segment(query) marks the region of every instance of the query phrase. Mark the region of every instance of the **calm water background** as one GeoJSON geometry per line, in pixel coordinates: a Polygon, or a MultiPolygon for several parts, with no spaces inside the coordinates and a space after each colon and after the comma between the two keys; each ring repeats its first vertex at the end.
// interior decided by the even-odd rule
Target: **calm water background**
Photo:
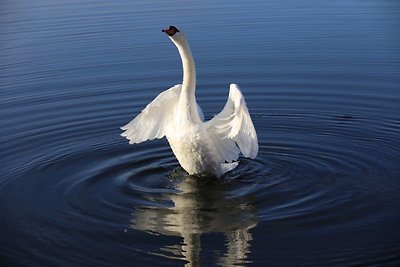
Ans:
{"type": "Polygon", "coordinates": [[[236,265],[264,266],[395,265],[400,263],[400,74],[400,5],[398,1],[381,0],[297,1],[293,0],[273,1],[70,1],[19,1],[3,0],[0,4],[0,256],[3,266],[194,266],[236,265]],[[165,139],[131,146],[121,137],[119,127],[126,123],[160,92],[181,81],[180,59],[175,47],[160,30],[170,24],[182,27],[188,36],[197,65],[198,75],[197,99],[208,119],[219,112],[226,100],[229,83],[234,82],[241,86],[258,133],[260,150],[257,160],[241,159],[239,167],[219,181],[190,178],[178,165],[165,139]]]}

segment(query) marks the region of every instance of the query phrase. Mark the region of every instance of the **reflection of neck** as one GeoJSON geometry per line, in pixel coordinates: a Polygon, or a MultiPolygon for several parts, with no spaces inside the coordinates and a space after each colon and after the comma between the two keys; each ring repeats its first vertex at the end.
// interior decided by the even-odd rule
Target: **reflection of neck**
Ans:
{"type": "Polygon", "coordinates": [[[192,54],[188,44],[184,38],[182,42],[174,42],[178,49],[179,53],[181,57],[183,69],[183,75],[182,90],[180,98],[178,114],[182,115],[182,119],[186,121],[190,121],[198,123],[200,122],[200,118],[197,110],[197,106],[195,97],[196,75],[196,71],[194,62],[192,54]]]}
{"type": "Polygon", "coordinates": [[[200,266],[200,253],[201,249],[200,240],[200,234],[196,233],[182,233],[182,234],[184,245],[182,245],[182,254],[188,262],[184,267],[200,266]]]}

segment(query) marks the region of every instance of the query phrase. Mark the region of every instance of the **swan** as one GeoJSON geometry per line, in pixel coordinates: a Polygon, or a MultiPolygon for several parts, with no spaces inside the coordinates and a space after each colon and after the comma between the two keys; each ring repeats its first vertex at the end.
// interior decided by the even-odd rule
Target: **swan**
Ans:
{"type": "Polygon", "coordinates": [[[166,137],[173,152],[181,166],[189,175],[203,175],[220,177],[237,166],[240,151],[246,157],[253,159],[258,155],[258,144],[257,135],[243,96],[237,84],[231,84],[228,99],[221,112],[208,121],[204,121],[203,112],[196,102],[195,96],[196,82],[196,74],[195,65],[191,51],[184,33],[173,25],[161,31],[166,33],[177,48],[181,58],[183,69],[183,82],[162,92],[150,103],[132,120],[127,125],[120,127],[123,131],[122,136],[129,140],[129,145],[155,139],[166,137]]]}

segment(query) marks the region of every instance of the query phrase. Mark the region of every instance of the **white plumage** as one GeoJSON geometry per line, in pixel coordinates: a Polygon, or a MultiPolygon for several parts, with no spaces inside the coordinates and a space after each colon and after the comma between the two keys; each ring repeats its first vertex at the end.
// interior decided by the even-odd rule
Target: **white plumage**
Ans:
{"type": "Polygon", "coordinates": [[[219,177],[237,166],[237,161],[240,151],[245,157],[256,158],[258,151],[258,144],[256,132],[248,111],[244,98],[237,84],[231,84],[227,103],[221,112],[212,119],[205,122],[202,112],[195,99],[196,72],[192,55],[184,34],[172,25],[168,30],[164,30],[177,47],[181,57],[183,66],[183,83],[175,86],[161,93],[137,116],[131,122],[120,128],[124,131],[121,135],[127,138],[130,144],[138,143],[149,140],[166,137],[173,151],[181,166],[191,175],[210,175],[219,177]]]}

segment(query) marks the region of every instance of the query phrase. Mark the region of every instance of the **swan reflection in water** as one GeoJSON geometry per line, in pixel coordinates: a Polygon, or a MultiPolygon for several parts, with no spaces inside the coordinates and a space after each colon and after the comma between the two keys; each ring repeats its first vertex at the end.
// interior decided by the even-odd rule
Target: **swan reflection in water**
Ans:
{"type": "Polygon", "coordinates": [[[208,178],[202,178],[185,175],[183,171],[176,171],[170,175],[170,179],[175,182],[176,192],[164,195],[160,201],[171,200],[173,207],[145,206],[137,207],[133,213],[132,228],[164,235],[182,237],[184,242],[173,246],[167,246],[159,249],[170,252],[177,257],[186,261],[186,266],[200,266],[201,243],[200,239],[202,234],[215,233],[220,233],[226,237],[226,251],[220,252],[218,262],[221,266],[244,265],[247,261],[247,256],[250,252],[250,242],[252,238],[250,230],[256,226],[258,222],[256,208],[250,203],[254,202],[254,197],[248,196],[240,196],[232,193],[230,182],[208,178]]]}

